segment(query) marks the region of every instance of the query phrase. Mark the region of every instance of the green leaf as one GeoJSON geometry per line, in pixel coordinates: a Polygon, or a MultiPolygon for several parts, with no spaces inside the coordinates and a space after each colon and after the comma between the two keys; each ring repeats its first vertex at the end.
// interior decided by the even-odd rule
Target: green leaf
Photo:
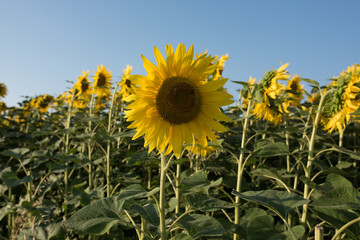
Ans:
{"type": "Polygon", "coordinates": [[[175,235],[174,240],[193,240],[195,239],[191,237],[191,236],[184,233],[180,233],[180,234],[175,235]]]}
{"type": "Polygon", "coordinates": [[[157,192],[159,191],[159,187],[157,187],[152,190],[148,192],[140,185],[138,184],[132,184],[121,191],[119,195],[117,195],[117,198],[123,200],[133,199],[138,198],[144,198],[149,197],[153,195],[157,192]]]}
{"type": "Polygon", "coordinates": [[[305,78],[301,78],[301,80],[307,82],[316,86],[316,87],[320,89],[319,84],[317,81],[311,79],[305,78]]]}
{"type": "Polygon", "coordinates": [[[144,206],[138,205],[140,204],[135,204],[130,207],[130,209],[135,211],[143,218],[149,223],[155,226],[159,226],[160,224],[159,214],[154,204],[149,203],[144,206]]]}
{"type": "Polygon", "coordinates": [[[185,194],[189,193],[204,192],[207,194],[209,189],[212,187],[218,186],[222,183],[222,178],[217,179],[219,180],[213,181],[209,181],[207,178],[207,173],[203,171],[199,171],[189,176],[184,178],[181,182],[179,187],[183,192],[185,194]]]}
{"type": "MultiPolygon", "coordinates": [[[[350,211],[341,209],[319,208],[315,207],[313,208],[309,208],[312,212],[318,216],[322,221],[325,221],[333,226],[334,228],[339,229],[347,223],[359,217],[359,214],[358,214],[353,211],[350,211]]],[[[351,239],[358,239],[360,227],[360,225],[358,221],[357,223],[350,225],[345,231],[350,238],[351,239]]]]}
{"type": "Polygon", "coordinates": [[[225,232],[224,229],[220,223],[214,218],[206,215],[196,214],[190,214],[192,215],[187,215],[180,219],[176,224],[178,227],[182,228],[187,231],[187,233],[193,237],[195,239],[202,237],[218,236],[222,236],[225,232]]]}
{"type": "Polygon", "coordinates": [[[30,149],[26,148],[13,148],[15,149],[4,150],[2,153],[2,155],[12,157],[18,159],[19,159],[24,155],[30,151],[30,149]]]}
{"type": "Polygon", "coordinates": [[[10,204],[8,204],[6,205],[0,209],[0,221],[11,212],[12,208],[10,204]]]}
{"type": "Polygon", "coordinates": [[[259,146],[256,147],[259,147],[253,150],[255,151],[258,150],[259,150],[257,153],[257,156],[262,157],[268,157],[279,156],[288,155],[290,154],[288,146],[283,142],[277,142],[275,143],[270,143],[265,145],[259,146]],[[260,150],[258,148],[259,148],[260,147],[260,150]]]}
{"type": "Polygon", "coordinates": [[[191,207],[197,210],[204,211],[215,211],[227,208],[233,208],[234,206],[233,204],[223,200],[206,196],[201,194],[198,194],[194,193],[196,194],[191,194],[185,195],[185,198],[191,207]]]}
{"type": "MultiPolygon", "coordinates": [[[[292,240],[294,239],[290,231],[286,231],[286,232],[279,233],[274,235],[270,238],[267,239],[269,240],[292,240]]],[[[296,239],[300,239],[304,236],[305,232],[305,228],[303,226],[299,225],[298,225],[291,228],[296,237],[296,239]]]]}
{"type": "Polygon", "coordinates": [[[107,232],[110,228],[116,224],[124,221],[120,215],[121,210],[122,212],[122,207],[125,201],[114,196],[114,197],[105,198],[94,202],[81,209],[68,219],[64,223],[65,226],[71,229],[97,235],[101,235],[107,232]]]}
{"type": "Polygon", "coordinates": [[[3,182],[5,183],[7,187],[12,188],[25,183],[31,182],[33,179],[33,177],[31,176],[25,176],[24,178],[20,179],[18,178],[16,173],[14,172],[4,172],[1,177],[2,177],[3,182]]]}
{"type": "Polygon", "coordinates": [[[360,203],[357,197],[359,196],[359,192],[352,187],[340,187],[329,191],[312,202],[310,205],[314,207],[321,208],[343,209],[360,209],[360,203]]]}
{"type": "Polygon", "coordinates": [[[346,148],[337,146],[335,145],[331,145],[332,147],[331,149],[337,152],[343,153],[349,155],[349,157],[356,160],[360,160],[360,154],[356,152],[350,150],[346,148]]]}
{"type": "Polygon", "coordinates": [[[233,190],[232,194],[233,194],[242,198],[249,201],[252,201],[267,207],[279,214],[286,220],[288,213],[296,207],[303,205],[309,202],[309,201],[294,193],[290,193],[285,191],[270,190],[256,191],[250,191],[242,193],[233,190]]]}

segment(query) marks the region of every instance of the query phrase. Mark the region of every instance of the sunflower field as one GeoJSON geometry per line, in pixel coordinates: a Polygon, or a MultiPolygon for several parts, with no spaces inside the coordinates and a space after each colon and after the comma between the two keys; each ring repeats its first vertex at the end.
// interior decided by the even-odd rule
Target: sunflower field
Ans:
{"type": "MultiPolygon", "coordinates": [[[[99,65],[92,76],[85,70],[61,96],[44,95],[26,98],[18,107],[9,107],[0,102],[0,239],[87,240],[105,239],[178,240],[210,239],[233,240],[360,239],[360,196],[359,185],[360,135],[360,65],[354,64],[332,78],[328,86],[320,86],[318,82],[289,72],[287,63],[265,73],[263,78],[235,82],[239,87],[239,96],[231,96],[224,87],[228,79],[222,76],[228,56],[211,56],[208,52],[196,54],[192,45],[187,49],[180,43],[175,50],[168,44],[164,55],[154,46],[155,64],[142,55],[146,75],[134,75],[131,66],[126,66],[119,81],[115,81],[110,70],[104,65],[99,65]],[[310,85],[308,91],[303,84],[310,85]]],[[[7,94],[7,86],[0,82],[0,100],[7,94]]]]}

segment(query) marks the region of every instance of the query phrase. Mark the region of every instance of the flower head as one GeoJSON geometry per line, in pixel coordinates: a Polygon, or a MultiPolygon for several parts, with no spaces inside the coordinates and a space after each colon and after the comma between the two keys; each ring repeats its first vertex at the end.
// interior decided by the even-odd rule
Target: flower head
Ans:
{"type": "Polygon", "coordinates": [[[95,71],[95,75],[93,77],[94,81],[93,88],[94,86],[94,91],[97,96],[100,97],[109,96],[111,92],[110,86],[111,88],[111,80],[112,76],[111,71],[107,70],[106,67],[107,66],[101,65],[99,66],[97,66],[97,71],[95,71]]]}
{"type": "Polygon", "coordinates": [[[281,94],[284,90],[285,86],[277,82],[279,80],[287,80],[290,75],[288,73],[286,69],[289,63],[282,65],[279,69],[270,71],[266,73],[264,77],[260,82],[257,87],[258,88],[256,92],[257,96],[258,97],[254,99],[258,101],[257,102],[253,111],[257,119],[265,119],[272,123],[277,124],[283,121],[283,107],[278,102],[278,98],[279,100],[281,94]]]}
{"type": "Polygon", "coordinates": [[[336,129],[341,133],[350,120],[352,113],[360,107],[360,65],[351,65],[347,70],[342,72],[339,77],[335,78],[329,86],[330,88],[335,89],[335,91],[330,101],[328,101],[325,105],[324,111],[325,119],[323,122],[324,126],[324,130],[328,130],[329,133],[336,129]]]}
{"type": "Polygon", "coordinates": [[[143,56],[144,66],[148,76],[132,75],[131,79],[133,86],[133,93],[128,98],[134,101],[126,107],[127,111],[125,111],[127,120],[132,122],[129,127],[136,128],[137,133],[132,137],[135,139],[143,135],[145,140],[145,146],[149,145],[149,151],[155,149],[167,155],[173,151],[176,156],[180,155],[184,141],[188,145],[194,145],[196,139],[202,147],[208,146],[208,140],[213,141],[217,144],[216,136],[214,131],[223,132],[228,130],[217,121],[231,121],[231,119],[222,113],[219,107],[233,103],[232,96],[221,88],[226,83],[227,79],[220,79],[216,81],[206,81],[207,77],[215,70],[216,66],[210,64],[211,56],[206,55],[202,55],[194,59],[194,50],[192,45],[186,52],[184,44],[179,44],[175,52],[170,44],[166,48],[166,60],[162,55],[158,49],[154,47],[155,58],[158,66],[155,65],[143,56]]]}
{"type": "Polygon", "coordinates": [[[214,78],[214,80],[218,79],[222,77],[222,73],[224,69],[225,63],[229,58],[228,54],[224,55],[222,55],[218,61],[217,64],[216,72],[214,78]]]}
{"type": "Polygon", "coordinates": [[[0,97],[5,97],[7,93],[7,88],[5,84],[1,83],[0,84],[0,97]]]}
{"type": "Polygon", "coordinates": [[[122,99],[124,102],[126,98],[131,95],[133,90],[132,87],[132,83],[130,79],[130,74],[132,70],[132,66],[128,65],[127,66],[123,71],[124,75],[123,73],[122,79],[120,83],[121,89],[119,93],[122,97],[122,99]]]}

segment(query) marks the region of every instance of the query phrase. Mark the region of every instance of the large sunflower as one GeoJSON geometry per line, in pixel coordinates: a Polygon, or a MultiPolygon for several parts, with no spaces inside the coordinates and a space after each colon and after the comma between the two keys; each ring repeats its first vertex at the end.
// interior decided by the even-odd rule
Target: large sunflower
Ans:
{"type": "Polygon", "coordinates": [[[5,97],[7,93],[7,88],[5,84],[1,83],[0,84],[0,97],[5,97]]]}
{"type": "Polygon", "coordinates": [[[335,78],[329,88],[335,89],[335,92],[332,97],[331,100],[326,103],[324,112],[325,118],[323,118],[324,130],[328,130],[329,133],[336,129],[341,133],[351,118],[351,114],[357,110],[360,106],[360,65],[352,65],[345,71],[343,71],[339,77],[335,78]]]}
{"type": "Polygon", "coordinates": [[[196,139],[202,147],[208,146],[208,139],[217,143],[215,131],[222,132],[228,130],[216,120],[227,121],[231,121],[231,119],[222,113],[219,107],[233,103],[232,96],[221,88],[226,83],[227,79],[220,79],[216,81],[206,82],[207,77],[215,70],[216,65],[210,65],[211,57],[206,54],[199,56],[194,59],[194,50],[192,45],[187,52],[184,44],[179,44],[175,52],[170,44],[166,48],[166,59],[163,57],[158,49],[154,47],[155,58],[158,66],[155,65],[143,56],[144,66],[148,76],[132,75],[130,80],[134,83],[134,93],[127,98],[134,101],[126,107],[126,116],[128,121],[133,121],[129,127],[136,128],[137,133],[132,137],[135,139],[143,135],[145,140],[145,146],[149,145],[149,152],[156,148],[160,152],[168,154],[173,151],[176,156],[180,155],[184,141],[188,145],[194,145],[196,139]]]}
{"type": "Polygon", "coordinates": [[[288,80],[289,75],[286,69],[289,63],[282,65],[278,70],[272,70],[266,73],[264,77],[257,86],[256,92],[255,93],[257,97],[254,99],[257,100],[253,112],[258,119],[265,119],[272,123],[277,124],[283,121],[283,108],[278,102],[278,98],[279,100],[281,94],[284,90],[285,86],[277,82],[279,80],[288,80]]]}
{"type": "Polygon", "coordinates": [[[97,66],[97,71],[95,71],[95,75],[93,76],[94,82],[94,86],[93,84],[95,94],[99,97],[101,98],[107,96],[109,96],[111,92],[111,80],[112,76],[111,71],[107,70],[106,67],[107,66],[102,65],[101,66],[97,66]]]}
{"type": "MultiPolygon", "coordinates": [[[[88,78],[89,71],[83,71],[83,74],[78,77],[78,80],[71,91],[70,92],[72,95],[72,91],[75,90],[75,98],[73,104],[74,108],[85,108],[90,100],[90,96],[92,92],[92,89],[91,84],[88,78]]],[[[69,100],[71,101],[71,96],[69,100]]]]}

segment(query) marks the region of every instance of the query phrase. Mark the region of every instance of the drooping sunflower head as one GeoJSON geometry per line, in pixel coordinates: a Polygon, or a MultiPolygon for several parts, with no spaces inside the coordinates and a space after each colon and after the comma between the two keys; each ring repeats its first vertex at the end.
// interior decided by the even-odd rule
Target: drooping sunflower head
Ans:
{"type": "Polygon", "coordinates": [[[286,113],[286,109],[284,109],[284,105],[279,104],[279,99],[285,88],[285,86],[277,82],[279,80],[287,80],[290,76],[286,68],[289,63],[282,65],[279,69],[266,72],[263,79],[259,83],[255,92],[255,97],[256,103],[253,112],[258,119],[265,119],[272,123],[276,125],[284,120],[282,115],[286,113]]]}
{"type": "Polygon", "coordinates": [[[211,56],[205,55],[198,56],[194,60],[194,50],[192,45],[187,51],[183,44],[179,44],[175,52],[170,44],[166,48],[166,60],[162,55],[158,49],[154,47],[155,58],[158,66],[156,66],[143,56],[144,66],[148,76],[133,75],[132,81],[133,85],[132,103],[127,106],[126,116],[128,121],[132,121],[129,128],[136,128],[137,133],[132,137],[135,139],[143,135],[145,139],[145,146],[149,145],[149,151],[155,149],[167,155],[173,151],[176,156],[179,156],[184,142],[188,145],[194,145],[196,139],[202,147],[206,147],[209,140],[217,143],[216,138],[215,131],[223,132],[227,130],[217,120],[230,121],[232,120],[222,113],[219,107],[233,103],[232,96],[222,88],[228,79],[220,79],[216,81],[206,82],[207,77],[215,70],[216,66],[210,64],[211,56]]]}
{"type": "Polygon", "coordinates": [[[1,83],[0,84],[0,97],[5,97],[7,93],[7,88],[5,84],[1,83]]]}
{"type": "Polygon", "coordinates": [[[360,106],[360,69],[357,65],[353,65],[346,70],[342,72],[339,77],[333,79],[333,81],[330,87],[335,90],[329,101],[326,102],[324,109],[325,120],[323,122],[324,126],[324,130],[328,130],[329,133],[336,129],[341,133],[351,118],[351,114],[357,110],[360,106]]]}
{"type": "Polygon", "coordinates": [[[127,66],[123,71],[124,75],[123,73],[122,79],[120,83],[121,91],[120,89],[119,95],[121,95],[122,101],[126,101],[126,98],[131,95],[133,90],[132,87],[133,84],[132,83],[130,76],[132,70],[132,66],[128,65],[127,66]]]}
{"type": "Polygon", "coordinates": [[[95,71],[95,75],[93,77],[94,80],[93,89],[96,95],[99,97],[109,96],[111,92],[111,80],[112,76],[111,71],[108,70],[105,65],[99,65],[101,66],[97,66],[97,71],[95,71]]]}
{"type": "Polygon", "coordinates": [[[296,107],[300,107],[300,103],[303,98],[303,95],[305,92],[303,85],[300,85],[301,77],[297,75],[294,75],[288,82],[286,89],[285,89],[287,92],[286,104],[288,104],[290,106],[296,107]]]}
{"type": "Polygon", "coordinates": [[[205,147],[202,146],[197,143],[194,144],[196,145],[191,146],[187,146],[186,149],[189,153],[196,155],[198,157],[205,157],[216,151],[217,147],[213,145],[209,145],[205,147]]]}
{"type": "Polygon", "coordinates": [[[33,107],[37,109],[42,113],[48,112],[46,111],[51,107],[51,103],[54,99],[54,97],[50,95],[46,94],[45,95],[37,97],[38,98],[33,99],[30,103],[32,106],[33,107]]]}

